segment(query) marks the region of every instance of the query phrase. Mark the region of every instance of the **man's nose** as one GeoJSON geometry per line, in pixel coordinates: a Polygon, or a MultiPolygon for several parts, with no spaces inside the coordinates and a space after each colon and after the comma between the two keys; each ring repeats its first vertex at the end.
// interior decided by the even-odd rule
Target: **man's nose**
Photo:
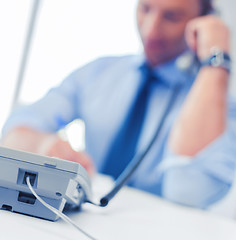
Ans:
{"type": "Polygon", "coordinates": [[[163,22],[161,17],[160,14],[153,14],[153,15],[146,19],[145,23],[143,27],[143,34],[144,34],[146,38],[151,39],[155,39],[159,36],[161,35],[163,28],[163,22]]]}

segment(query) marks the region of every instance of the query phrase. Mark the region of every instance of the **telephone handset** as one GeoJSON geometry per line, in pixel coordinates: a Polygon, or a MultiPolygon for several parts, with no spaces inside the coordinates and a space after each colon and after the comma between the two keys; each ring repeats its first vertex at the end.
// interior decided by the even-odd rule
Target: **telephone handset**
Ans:
{"type": "Polygon", "coordinates": [[[194,73],[196,74],[199,69],[201,64],[197,56],[194,52],[190,50],[187,50],[184,52],[177,58],[176,63],[179,69],[183,71],[186,71],[190,73],[194,73]]]}

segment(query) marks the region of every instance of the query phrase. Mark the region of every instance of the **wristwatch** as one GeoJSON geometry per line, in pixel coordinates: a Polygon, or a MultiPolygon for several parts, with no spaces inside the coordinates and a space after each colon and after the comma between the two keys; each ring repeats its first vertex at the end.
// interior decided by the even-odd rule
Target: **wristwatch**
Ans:
{"type": "Polygon", "coordinates": [[[202,67],[206,66],[219,67],[224,69],[228,72],[230,73],[231,69],[231,59],[229,55],[218,48],[217,47],[213,47],[211,50],[211,56],[206,59],[207,60],[201,61],[201,65],[202,67]]]}

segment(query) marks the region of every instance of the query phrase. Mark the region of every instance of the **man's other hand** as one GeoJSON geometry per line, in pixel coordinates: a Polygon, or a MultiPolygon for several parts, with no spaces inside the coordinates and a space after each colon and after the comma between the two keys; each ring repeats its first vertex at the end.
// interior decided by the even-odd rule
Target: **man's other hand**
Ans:
{"type": "Polygon", "coordinates": [[[63,141],[60,137],[55,134],[39,132],[39,131],[26,127],[18,127],[13,129],[6,134],[1,141],[1,145],[11,148],[30,152],[46,156],[54,157],[79,163],[85,168],[91,176],[95,171],[95,169],[91,159],[85,152],[78,152],[72,149],[71,145],[67,141],[63,141]]]}

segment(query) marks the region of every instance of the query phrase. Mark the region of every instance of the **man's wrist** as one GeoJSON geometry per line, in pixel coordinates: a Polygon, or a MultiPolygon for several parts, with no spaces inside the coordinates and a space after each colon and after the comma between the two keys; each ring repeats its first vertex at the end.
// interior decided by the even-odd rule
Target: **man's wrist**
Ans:
{"type": "Polygon", "coordinates": [[[201,63],[201,67],[208,67],[221,68],[225,70],[229,73],[231,72],[231,59],[229,54],[221,50],[220,48],[216,47],[212,47],[211,50],[211,55],[204,60],[199,62],[201,63]]]}

